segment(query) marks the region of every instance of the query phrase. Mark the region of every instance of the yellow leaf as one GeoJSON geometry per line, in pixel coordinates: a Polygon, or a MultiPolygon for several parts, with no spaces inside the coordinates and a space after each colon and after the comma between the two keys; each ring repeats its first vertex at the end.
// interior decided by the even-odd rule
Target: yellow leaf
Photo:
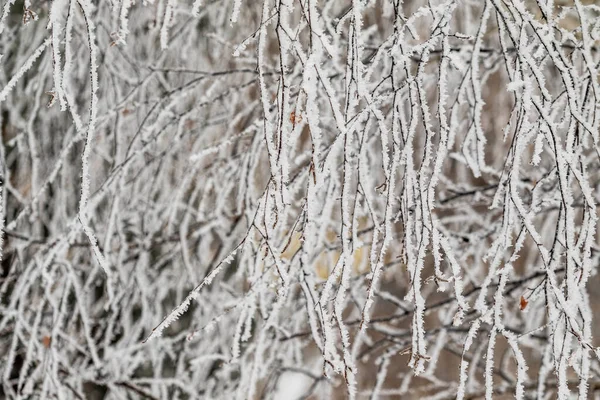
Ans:
{"type": "Polygon", "coordinates": [[[302,234],[301,232],[294,232],[289,243],[288,244],[281,255],[281,258],[287,260],[291,260],[298,250],[301,248],[302,244],[301,240],[302,234]]]}

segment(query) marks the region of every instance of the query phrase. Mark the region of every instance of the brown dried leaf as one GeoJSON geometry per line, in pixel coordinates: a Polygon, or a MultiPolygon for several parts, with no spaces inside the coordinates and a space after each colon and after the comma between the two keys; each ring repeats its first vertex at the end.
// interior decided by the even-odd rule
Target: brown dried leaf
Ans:
{"type": "Polygon", "coordinates": [[[520,301],[520,310],[523,311],[527,306],[529,302],[530,301],[526,300],[524,296],[521,296],[520,301]]]}

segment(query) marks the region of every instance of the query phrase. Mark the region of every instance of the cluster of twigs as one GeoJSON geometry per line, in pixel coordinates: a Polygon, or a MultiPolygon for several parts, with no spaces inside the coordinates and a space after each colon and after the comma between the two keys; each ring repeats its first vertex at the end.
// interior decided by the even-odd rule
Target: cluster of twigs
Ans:
{"type": "Polygon", "coordinates": [[[518,398],[588,398],[600,385],[594,377],[600,373],[592,316],[600,304],[593,290],[598,260],[596,202],[600,201],[600,74],[600,7],[591,0],[348,0],[178,1],[5,0],[0,16],[1,237],[0,316],[0,392],[8,398],[382,398],[479,398],[511,393],[518,398]]]}

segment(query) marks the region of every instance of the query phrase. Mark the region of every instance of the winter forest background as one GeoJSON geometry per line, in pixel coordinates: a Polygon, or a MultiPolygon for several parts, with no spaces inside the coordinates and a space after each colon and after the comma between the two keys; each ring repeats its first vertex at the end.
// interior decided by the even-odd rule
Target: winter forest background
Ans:
{"type": "Polygon", "coordinates": [[[600,398],[600,317],[599,243],[596,211],[600,196],[600,2],[593,0],[58,0],[3,0],[0,4],[0,125],[1,131],[0,398],[15,399],[529,399],[600,398]]]}

